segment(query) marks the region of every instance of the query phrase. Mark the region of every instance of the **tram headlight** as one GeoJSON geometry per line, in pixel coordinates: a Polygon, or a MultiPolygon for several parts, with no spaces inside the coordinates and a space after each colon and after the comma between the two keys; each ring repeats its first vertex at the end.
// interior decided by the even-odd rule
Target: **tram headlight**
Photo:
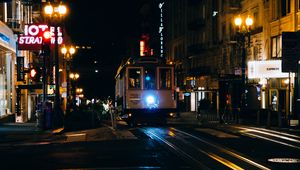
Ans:
{"type": "Polygon", "coordinates": [[[145,98],[145,102],[148,108],[157,108],[158,106],[158,100],[156,96],[152,95],[147,95],[145,98]]]}
{"type": "Polygon", "coordinates": [[[147,96],[146,99],[147,104],[150,105],[154,104],[155,103],[155,99],[154,96],[147,96]]]}

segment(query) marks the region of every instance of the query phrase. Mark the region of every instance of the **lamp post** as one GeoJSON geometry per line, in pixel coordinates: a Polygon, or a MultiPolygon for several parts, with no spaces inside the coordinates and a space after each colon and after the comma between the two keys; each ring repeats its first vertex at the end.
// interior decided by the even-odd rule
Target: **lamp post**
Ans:
{"type": "Polygon", "coordinates": [[[79,100],[79,105],[80,103],[82,98],[84,97],[83,90],[82,88],[76,88],[76,96],[78,96],[79,100]]]}
{"type": "Polygon", "coordinates": [[[253,24],[253,19],[248,15],[249,16],[245,19],[244,19],[240,16],[236,17],[234,21],[235,25],[237,28],[238,44],[242,51],[241,52],[241,71],[242,75],[241,80],[241,100],[240,107],[244,112],[247,105],[246,102],[246,85],[247,81],[246,72],[246,50],[247,46],[250,47],[250,35],[251,27],[253,24]],[[246,37],[248,41],[246,44],[246,37]]]}
{"type": "MultiPolygon", "coordinates": [[[[44,14],[49,18],[48,22],[54,25],[54,41],[54,56],[55,76],[55,93],[54,110],[54,114],[57,114],[58,118],[61,118],[61,122],[58,123],[64,124],[63,123],[63,114],[60,105],[60,100],[59,81],[59,65],[58,46],[58,25],[62,20],[65,15],[66,15],[67,11],[67,7],[60,2],[58,5],[56,0],[55,2],[54,0],[55,6],[53,5],[49,2],[44,8],[44,14]]],[[[60,120],[56,120],[54,121],[58,121],[60,120]]]]}
{"type": "Polygon", "coordinates": [[[68,114],[70,111],[70,92],[69,94],[70,88],[70,82],[69,77],[70,67],[71,61],[73,57],[73,55],[75,52],[75,48],[71,46],[70,47],[66,47],[66,46],[61,49],[61,53],[62,53],[64,58],[66,62],[66,73],[67,91],[66,89],[67,94],[66,99],[67,97],[67,104],[66,113],[68,114]]]}
{"type": "Polygon", "coordinates": [[[72,103],[75,108],[76,102],[76,88],[74,82],[81,76],[77,73],[71,73],[70,72],[69,77],[72,81],[72,92],[73,96],[72,94],[72,101],[73,99],[72,103]]]}

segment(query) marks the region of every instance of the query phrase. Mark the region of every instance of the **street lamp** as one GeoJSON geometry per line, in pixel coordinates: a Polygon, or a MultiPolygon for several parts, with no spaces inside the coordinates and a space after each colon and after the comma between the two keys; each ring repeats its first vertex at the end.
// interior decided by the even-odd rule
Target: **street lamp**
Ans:
{"type": "Polygon", "coordinates": [[[49,18],[48,21],[50,23],[54,25],[54,35],[55,39],[54,50],[54,55],[55,75],[55,91],[54,114],[55,114],[59,115],[62,121],[61,123],[63,123],[63,114],[60,105],[60,101],[59,82],[59,65],[58,46],[58,24],[62,21],[63,17],[67,14],[67,7],[60,2],[58,5],[56,0],[54,0],[55,4],[51,4],[49,1],[48,3],[44,8],[44,14],[49,18]]]}
{"type": "Polygon", "coordinates": [[[83,90],[82,88],[76,88],[76,98],[78,95],[79,101],[79,105],[81,102],[81,101],[83,98],[84,97],[83,90]]]}
{"type": "Polygon", "coordinates": [[[70,92],[69,94],[70,88],[70,82],[69,77],[70,67],[71,61],[73,57],[73,55],[75,52],[75,48],[72,46],[68,47],[64,46],[61,50],[61,54],[62,53],[64,58],[66,62],[66,73],[67,91],[66,89],[67,93],[67,97],[66,95],[67,100],[67,104],[66,113],[68,114],[70,111],[70,92]]]}
{"type": "Polygon", "coordinates": [[[245,109],[246,105],[247,107],[246,100],[246,80],[247,82],[246,73],[246,46],[248,43],[248,47],[250,47],[250,37],[251,27],[253,24],[253,19],[248,15],[249,16],[245,19],[243,19],[239,14],[239,16],[235,18],[234,22],[236,27],[237,27],[237,35],[239,47],[242,49],[241,58],[242,56],[241,67],[242,74],[241,81],[241,104],[240,102],[241,109],[245,109]],[[247,44],[246,43],[246,37],[248,41],[247,44]]]}
{"type": "Polygon", "coordinates": [[[84,91],[83,90],[82,88],[76,88],[76,94],[80,94],[84,91]]]}
{"type": "Polygon", "coordinates": [[[76,90],[75,83],[74,82],[80,77],[78,73],[71,73],[70,72],[69,77],[72,81],[72,93],[73,95],[72,96],[73,100],[72,98],[73,101],[72,102],[75,108],[76,102],[76,90]]]}

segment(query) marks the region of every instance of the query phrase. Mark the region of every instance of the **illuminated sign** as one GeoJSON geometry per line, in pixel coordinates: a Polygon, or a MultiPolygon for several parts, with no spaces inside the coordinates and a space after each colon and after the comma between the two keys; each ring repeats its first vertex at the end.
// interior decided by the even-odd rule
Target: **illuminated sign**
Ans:
{"type": "Polygon", "coordinates": [[[144,51],[145,53],[145,41],[141,40],[140,43],[140,56],[145,56],[144,51]]]}
{"type": "MultiPolygon", "coordinates": [[[[49,27],[48,25],[42,24],[40,25],[25,25],[24,28],[24,34],[21,34],[18,39],[18,49],[21,50],[40,50],[42,46],[43,36],[43,35],[45,31],[49,31],[51,34],[51,44],[54,44],[55,42],[55,27],[49,27]]],[[[58,44],[62,44],[63,42],[62,31],[60,27],[57,27],[57,42],[58,44]]]]}
{"type": "Polygon", "coordinates": [[[281,69],[282,68],[281,65],[282,64],[281,60],[269,60],[267,61],[249,61],[248,64],[248,78],[284,78],[288,77],[288,73],[283,73],[281,69]]]}
{"type": "Polygon", "coordinates": [[[164,47],[164,41],[163,43],[164,38],[163,31],[164,27],[163,22],[163,8],[164,2],[160,2],[162,3],[159,3],[160,13],[160,24],[159,28],[160,40],[160,57],[164,57],[164,49],[163,45],[164,47]]]}
{"type": "Polygon", "coordinates": [[[6,43],[9,43],[10,41],[10,39],[5,35],[1,33],[0,34],[0,39],[6,43]]]}
{"type": "Polygon", "coordinates": [[[150,38],[148,34],[145,34],[141,36],[140,45],[140,56],[148,56],[152,55],[151,52],[149,44],[149,40],[150,38]]]}

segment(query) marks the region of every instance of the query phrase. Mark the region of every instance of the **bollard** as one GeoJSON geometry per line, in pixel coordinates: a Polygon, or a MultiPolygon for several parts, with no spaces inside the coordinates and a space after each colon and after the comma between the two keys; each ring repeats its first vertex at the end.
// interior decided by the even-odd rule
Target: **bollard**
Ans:
{"type": "Polygon", "coordinates": [[[117,129],[116,120],[115,111],[112,107],[109,112],[110,112],[112,124],[112,128],[115,129],[117,129]]]}

